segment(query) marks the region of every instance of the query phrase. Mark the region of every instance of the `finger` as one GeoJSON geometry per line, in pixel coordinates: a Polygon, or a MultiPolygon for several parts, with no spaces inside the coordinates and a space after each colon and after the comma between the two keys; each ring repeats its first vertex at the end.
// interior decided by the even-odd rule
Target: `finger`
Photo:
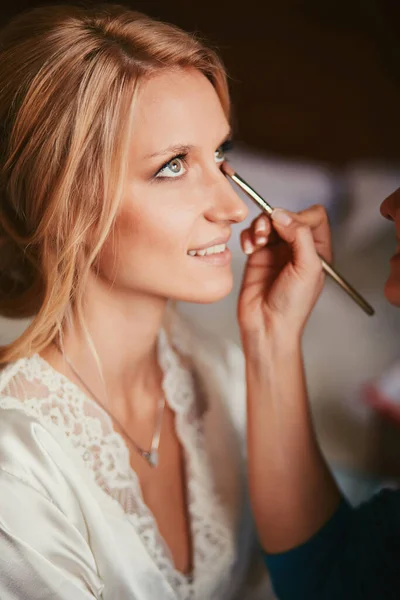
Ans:
{"type": "Polygon", "coordinates": [[[275,209],[271,215],[272,223],[280,237],[289,244],[292,250],[294,264],[299,270],[308,272],[313,271],[321,271],[322,267],[321,260],[317,253],[312,232],[309,226],[301,223],[297,220],[296,215],[292,216],[289,212],[281,209],[275,209]]]}
{"type": "Polygon", "coordinates": [[[264,215],[261,215],[253,220],[249,228],[242,231],[241,236],[243,250],[248,254],[265,246],[270,242],[271,234],[274,238],[278,237],[276,233],[273,229],[270,219],[264,215]],[[251,243],[251,247],[249,241],[249,239],[251,243]]]}
{"type": "Polygon", "coordinates": [[[276,243],[279,239],[279,238],[271,223],[269,216],[262,214],[254,220],[250,226],[251,234],[251,238],[254,245],[258,248],[276,243]]]}
{"type": "Polygon", "coordinates": [[[254,232],[255,235],[261,235],[268,236],[271,231],[272,231],[272,227],[270,219],[266,215],[262,213],[255,219],[253,221],[250,227],[254,232]]]}
{"type": "MultiPolygon", "coordinates": [[[[275,253],[270,249],[268,244],[264,247],[261,248],[255,247],[251,240],[251,232],[247,230],[243,232],[242,239],[243,245],[249,240],[252,250],[246,262],[243,274],[241,289],[246,288],[251,288],[257,292],[257,286],[265,286],[270,278],[275,274],[276,270],[274,267],[275,260],[274,259],[275,253]]],[[[280,243],[286,245],[281,239],[280,243]]]]}
{"type": "Polygon", "coordinates": [[[268,236],[272,229],[272,226],[268,219],[266,219],[264,214],[261,214],[252,221],[248,229],[250,236],[251,241],[256,248],[262,248],[266,244],[268,240],[268,236]]]}
{"type": "Polygon", "coordinates": [[[320,205],[314,205],[300,212],[296,215],[298,221],[303,224],[307,225],[311,228],[318,253],[325,258],[328,262],[332,262],[331,231],[327,212],[324,206],[320,205]]]}
{"type": "Polygon", "coordinates": [[[250,229],[246,229],[241,232],[240,237],[241,245],[243,250],[245,254],[249,255],[253,253],[256,249],[256,247],[252,240],[252,237],[250,229]]]}
{"type": "Polygon", "coordinates": [[[270,221],[263,213],[256,218],[252,222],[249,228],[250,231],[250,235],[253,245],[259,248],[265,246],[268,240],[268,237],[272,229],[272,226],[270,221]]]}

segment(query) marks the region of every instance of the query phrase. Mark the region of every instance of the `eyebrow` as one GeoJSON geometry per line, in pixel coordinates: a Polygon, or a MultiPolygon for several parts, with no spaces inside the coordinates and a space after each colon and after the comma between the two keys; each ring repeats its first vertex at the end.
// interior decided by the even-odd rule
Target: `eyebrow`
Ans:
{"type": "MultiPolygon", "coordinates": [[[[163,150],[158,152],[146,155],[145,158],[146,159],[170,155],[185,154],[192,150],[197,146],[189,144],[180,144],[178,145],[174,145],[170,146],[163,150]]],[[[219,147],[232,138],[232,130],[230,130],[221,142],[218,147],[219,147]]]]}

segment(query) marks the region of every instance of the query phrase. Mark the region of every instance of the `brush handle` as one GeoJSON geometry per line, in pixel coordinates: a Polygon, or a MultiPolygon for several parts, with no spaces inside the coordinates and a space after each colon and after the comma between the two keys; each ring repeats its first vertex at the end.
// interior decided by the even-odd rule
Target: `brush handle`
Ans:
{"type": "MultiPolygon", "coordinates": [[[[341,276],[335,269],[320,256],[324,271],[335,280],[334,281],[340,285],[345,292],[370,316],[374,315],[375,312],[371,305],[341,276]]],[[[244,180],[236,173],[233,173],[225,172],[263,211],[269,215],[274,211],[273,207],[267,202],[244,180]]]]}
{"type": "Polygon", "coordinates": [[[354,287],[350,284],[328,263],[320,256],[324,271],[347,292],[347,293],[364,311],[364,312],[370,316],[373,316],[375,312],[372,306],[356,291],[354,287]]]}

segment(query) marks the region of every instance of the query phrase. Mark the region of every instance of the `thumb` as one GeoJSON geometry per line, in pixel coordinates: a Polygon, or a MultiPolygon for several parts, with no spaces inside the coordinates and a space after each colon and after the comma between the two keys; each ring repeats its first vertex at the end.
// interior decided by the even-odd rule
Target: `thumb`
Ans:
{"type": "Polygon", "coordinates": [[[280,238],[290,246],[292,251],[294,266],[301,270],[307,270],[314,267],[321,268],[321,260],[317,253],[312,233],[310,227],[298,221],[295,214],[282,209],[274,209],[270,216],[274,227],[280,238]]]}

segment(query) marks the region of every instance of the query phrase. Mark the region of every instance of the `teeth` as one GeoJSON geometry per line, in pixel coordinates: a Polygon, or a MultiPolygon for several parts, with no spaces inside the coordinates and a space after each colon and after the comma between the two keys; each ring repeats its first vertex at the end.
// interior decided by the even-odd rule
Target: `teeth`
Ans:
{"type": "Polygon", "coordinates": [[[224,252],[226,248],[226,244],[221,244],[206,248],[208,249],[197,250],[199,251],[191,250],[187,253],[191,256],[197,256],[195,255],[202,256],[209,255],[224,252]]]}
{"type": "Polygon", "coordinates": [[[219,244],[206,249],[205,252],[207,254],[212,254],[224,252],[226,248],[226,244],[219,244]]]}

